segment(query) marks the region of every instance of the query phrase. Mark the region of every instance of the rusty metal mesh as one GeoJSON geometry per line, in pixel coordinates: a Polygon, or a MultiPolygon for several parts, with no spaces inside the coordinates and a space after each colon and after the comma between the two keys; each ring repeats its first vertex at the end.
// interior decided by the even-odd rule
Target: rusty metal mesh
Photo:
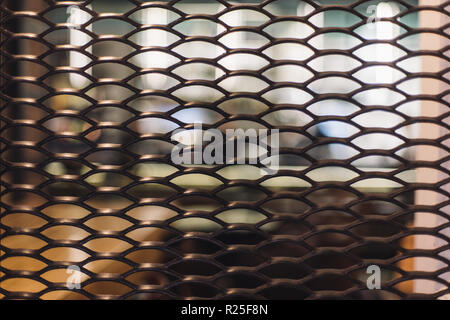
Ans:
{"type": "Polygon", "coordinates": [[[450,261],[448,164],[449,2],[419,4],[415,1],[390,1],[390,12],[377,1],[114,1],[1,1],[1,146],[2,162],[0,230],[0,298],[50,299],[113,298],[132,299],[219,298],[294,299],[349,298],[361,299],[442,298],[449,295],[450,261]],[[206,128],[264,128],[280,130],[280,171],[264,176],[253,165],[175,165],[170,158],[173,130],[183,128],[189,131],[197,120],[206,128]],[[367,290],[367,266],[379,265],[382,272],[381,290],[367,290]],[[68,266],[77,266],[82,274],[81,289],[67,289],[68,266]],[[79,15],[72,21],[73,9],[79,15]]]}

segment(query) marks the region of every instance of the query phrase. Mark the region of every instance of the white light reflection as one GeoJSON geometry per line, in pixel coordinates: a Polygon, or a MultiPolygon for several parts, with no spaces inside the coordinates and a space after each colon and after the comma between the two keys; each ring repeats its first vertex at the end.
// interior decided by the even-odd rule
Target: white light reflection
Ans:
{"type": "MultiPolygon", "coordinates": [[[[70,45],[80,47],[86,45],[92,38],[84,31],[80,27],[91,19],[90,14],[77,6],[71,6],[66,10],[69,15],[68,21],[71,25],[69,29],[69,39],[70,45]]],[[[84,68],[91,60],[88,56],[77,51],[71,50],[69,54],[69,63],[71,67],[78,68],[84,68]]],[[[69,79],[72,87],[79,89],[84,87],[88,84],[89,80],[77,73],[70,73],[69,79]]],[[[90,46],[84,49],[84,52],[88,53],[92,53],[92,47],[90,46]]],[[[86,31],[92,31],[92,24],[84,28],[86,31]]],[[[91,74],[91,70],[86,70],[86,73],[91,74]]],[[[90,9],[90,6],[85,7],[90,9]]]]}

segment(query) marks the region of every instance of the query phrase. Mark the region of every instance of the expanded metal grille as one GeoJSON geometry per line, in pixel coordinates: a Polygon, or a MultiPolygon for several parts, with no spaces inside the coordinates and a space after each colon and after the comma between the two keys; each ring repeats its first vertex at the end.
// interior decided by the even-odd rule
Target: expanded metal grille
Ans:
{"type": "Polygon", "coordinates": [[[445,298],[450,295],[449,148],[449,1],[295,1],[291,0],[241,1],[210,0],[154,1],[85,1],[3,0],[1,4],[1,147],[2,161],[0,231],[0,298],[51,299],[144,299],[227,298],[290,299],[350,298],[359,299],[445,298]],[[197,121],[206,129],[279,129],[279,171],[263,173],[260,164],[175,164],[170,156],[176,143],[173,133],[179,128],[178,138],[190,136],[197,121]],[[381,268],[381,286],[374,290],[376,271],[371,265],[381,268]]]}

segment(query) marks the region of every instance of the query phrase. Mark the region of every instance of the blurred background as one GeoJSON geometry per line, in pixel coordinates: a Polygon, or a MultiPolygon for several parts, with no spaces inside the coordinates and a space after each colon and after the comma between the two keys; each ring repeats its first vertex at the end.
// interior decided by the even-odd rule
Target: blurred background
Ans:
{"type": "Polygon", "coordinates": [[[107,297],[142,299],[201,297],[296,299],[322,297],[370,299],[397,299],[414,292],[433,294],[447,289],[445,283],[405,276],[406,272],[422,271],[433,272],[445,267],[446,250],[440,259],[408,252],[419,248],[430,250],[447,245],[448,229],[437,236],[413,231],[420,227],[437,228],[447,222],[448,145],[443,142],[448,134],[448,56],[439,51],[448,46],[448,34],[425,33],[418,27],[438,30],[449,21],[445,9],[417,11],[418,1],[241,1],[110,1],[5,1],[2,5],[3,26],[2,59],[2,154],[5,164],[2,177],[2,238],[1,288],[14,296],[29,292],[44,299],[107,297]],[[255,165],[182,166],[171,163],[172,131],[182,129],[176,140],[191,136],[194,122],[209,128],[280,129],[280,172],[264,176],[255,165]],[[367,264],[380,264],[386,290],[364,290],[367,264]],[[64,290],[67,265],[77,265],[82,269],[83,292],[64,290]]]}

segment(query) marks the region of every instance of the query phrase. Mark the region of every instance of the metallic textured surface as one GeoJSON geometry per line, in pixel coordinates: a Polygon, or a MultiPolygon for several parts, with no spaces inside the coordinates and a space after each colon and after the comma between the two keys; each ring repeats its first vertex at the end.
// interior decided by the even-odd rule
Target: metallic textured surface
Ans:
{"type": "Polygon", "coordinates": [[[412,1],[394,1],[399,11],[392,17],[383,17],[380,23],[393,23],[399,34],[385,39],[365,37],[369,1],[304,1],[292,10],[292,2],[267,0],[250,2],[208,1],[189,7],[191,1],[143,2],[135,0],[111,2],[110,8],[100,1],[39,1],[1,1],[1,131],[0,298],[51,299],[59,298],[122,299],[210,298],[303,299],[338,298],[372,299],[441,298],[449,295],[450,250],[448,120],[449,3],[420,5],[412,1]],[[258,176],[250,166],[184,166],[171,163],[172,129],[189,128],[207,113],[205,128],[262,127],[281,130],[281,170],[274,175],[258,176]],[[399,79],[366,81],[361,72],[375,66],[391,67],[391,74],[400,73],[399,79]],[[367,266],[379,265],[383,273],[381,290],[366,290],[367,266]],[[68,29],[67,8],[74,4],[89,16],[78,29],[68,29]],[[66,267],[74,265],[83,273],[81,289],[68,290],[66,267]],[[377,54],[370,46],[381,42],[391,46],[390,61],[367,58],[367,51],[377,54]],[[438,61],[438,70],[421,69],[404,62],[411,58],[424,56],[438,61]],[[332,121],[351,125],[350,134],[327,135],[321,126],[332,121]],[[380,119],[396,119],[392,125],[368,126],[361,117],[381,111],[387,112],[380,119]],[[247,24],[226,15],[250,9],[258,17],[247,24]],[[335,10],[351,18],[323,24],[319,18],[335,10]],[[410,134],[407,128],[418,124],[439,133],[431,136],[410,134]],[[352,60],[352,68],[325,66],[339,55],[352,60]],[[398,142],[385,148],[364,138],[373,134],[398,142]],[[324,101],[344,101],[350,112],[334,112],[329,103],[314,107],[324,101]],[[195,69],[182,70],[195,62],[213,71],[197,78],[195,69]],[[388,162],[364,162],[368,157],[389,158],[388,162]],[[422,46],[435,36],[442,46],[422,46]],[[300,45],[302,50],[286,46],[273,54],[275,45],[300,45]],[[239,32],[248,32],[244,39],[226,40],[239,32]],[[420,21],[417,17],[425,10],[434,18],[420,21]],[[272,76],[271,68],[283,66],[290,68],[272,76]],[[416,93],[410,80],[422,83],[422,91],[416,93]],[[200,112],[188,117],[183,116],[182,111],[194,109],[200,112]],[[223,59],[237,53],[252,55],[229,60],[223,59]],[[189,27],[189,21],[203,21],[197,29],[189,27]],[[298,81],[292,78],[297,66],[302,69],[298,81]],[[338,43],[326,35],[340,32],[338,43]],[[81,32],[74,44],[69,32],[81,32]],[[413,16],[416,22],[407,23],[400,18],[413,16]],[[144,12],[158,8],[146,21],[144,12]],[[161,33],[140,36],[145,31],[157,30],[161,33]],[[292,29],[276,23],[300,24],[292,29]],[[429,258],[432,268],[419,266],[429,258]],[[431,245],[420,245],[428,237],[432,238],[431,245]],[[84,55],[70,57],[69,50],[84,55]],[[370,94],[370,89],[385,89],[370,94]]]}

